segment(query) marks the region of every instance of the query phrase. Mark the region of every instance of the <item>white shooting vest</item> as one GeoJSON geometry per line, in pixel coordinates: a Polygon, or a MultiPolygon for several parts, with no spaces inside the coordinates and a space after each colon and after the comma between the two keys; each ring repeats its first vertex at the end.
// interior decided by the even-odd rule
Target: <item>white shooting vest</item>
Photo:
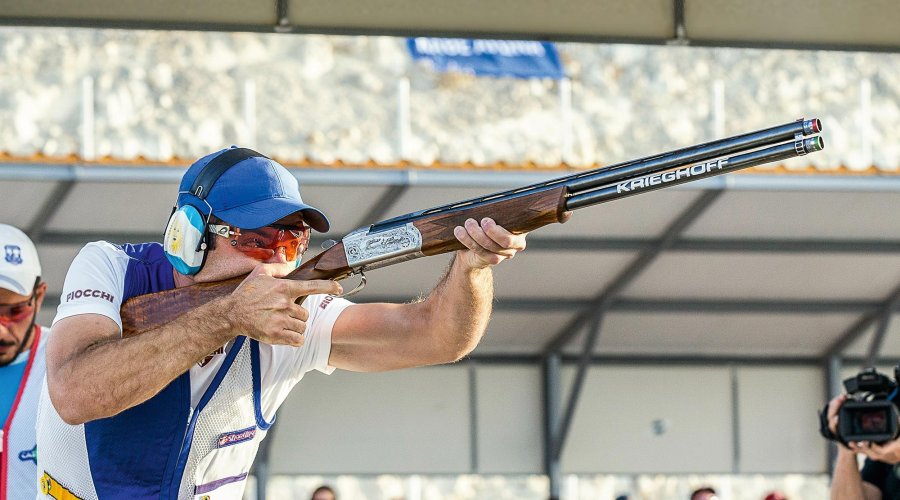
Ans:
{"type": "MultiPolygon", "coordinates": [[[[175,432],[183,433],[184,438],[175,460],[171,482],[153,487],[162,489],[158,493],[134,484],[123,484],[99,493],[92,476],[97,463],[88,464],[88,460],[63,456],[66,449],[84,449],[84,439],[67,441],[70,432],[65,432],[68,426],[55,415],[43,419],[42,439],[58,436],[54,441],[60,453],[41,456],[41,498],[55,498],[59,500],[96,500],[100,497],[122,498],[197,499],[209,500],[242,498],[250,468],[260,444],[272,422],[265,421],[260,405],[261,385],[258,342],[238,336],[197,406],[188,412],[189,417],[182,428],[175,432]]],[[[152,420],[144,424],[150,426],[154,425],[152,420]]],[[[136,434],[143,429],[135,429],[136,434]]]]}
{"type": "Polygon", "coordinates": [[[228,354],[219,372],[196,408],[192,412],[186,440],[192,441],[189,449],[183,448],[177,466],[184,469],[178,494],[179,499],[213,500],[218,499],[242,499],[251,466],[261,442],[273,422],[266,422],[261,412],[260,397],[259,343],[239,336],[228,354]]]}

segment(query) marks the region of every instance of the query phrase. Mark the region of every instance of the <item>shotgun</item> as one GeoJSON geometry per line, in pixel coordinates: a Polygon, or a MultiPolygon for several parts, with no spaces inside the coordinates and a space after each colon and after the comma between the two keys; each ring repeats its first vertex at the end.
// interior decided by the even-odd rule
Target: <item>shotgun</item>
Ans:
{"type": "MultiPolygon", "coordinates": [[[[574,210],[646,192],[822,150],[825,142],[817,135],[822,129],[819,119],[802,119],[786,124],[610,166],[577,173],[548,181],[398,216],[355,230],[284,277],[299,280],[325,279],[340,280],[366,271],[421,257],[441,254],[465,248],[453,235],[453,229],[469,218],[479,220],[488,216],[511,232],[519,234],[553,223],[565,223],[574,210]]],[[[123,337],[134,336],[169,322],[191,309],[232,292],[245,279],[245,275],[226,280],[199,284],[131,298],[122,305],[123,337]]]]}

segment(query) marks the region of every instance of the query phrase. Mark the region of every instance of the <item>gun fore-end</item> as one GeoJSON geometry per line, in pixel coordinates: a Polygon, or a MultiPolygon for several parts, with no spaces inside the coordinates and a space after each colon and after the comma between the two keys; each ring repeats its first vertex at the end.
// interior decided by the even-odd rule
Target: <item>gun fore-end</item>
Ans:
{"type": "Polygon", "coordinates": [[[525,233],[552,223],[565,223],[571,216],[571,212],[565,210],[565,202],[567,191],[565,185],[553,188],[463,208],[413,222],[422,235],[422,253],[427,256],[435,255],[465,248],[455,237],[452,230],[457,226],[461,226],[470,218],[480,222],[485,217],[491,218],[499,225],[515,234],[525,233]]]}

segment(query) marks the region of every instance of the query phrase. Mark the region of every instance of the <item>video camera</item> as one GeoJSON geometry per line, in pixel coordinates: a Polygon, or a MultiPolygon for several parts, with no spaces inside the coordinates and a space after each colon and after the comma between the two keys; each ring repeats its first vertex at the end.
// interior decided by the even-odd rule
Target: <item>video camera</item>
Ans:
{"type": "Polygon", "coordinates": [[[894,400],[898,390],[897,380],[900,376],[900,363],[894,369],[894,379],[878,372],[873,368],[865,369],[855,376],[842,381],[849,397],[839,409],[837,435],[831,433],[827,424],[827,406],[821,417],[823,427],[821,431],[826,438],[836,440],[843,443],[865,441],[880,443],[893,440],[900,436],[900,415],[894,400]]]}

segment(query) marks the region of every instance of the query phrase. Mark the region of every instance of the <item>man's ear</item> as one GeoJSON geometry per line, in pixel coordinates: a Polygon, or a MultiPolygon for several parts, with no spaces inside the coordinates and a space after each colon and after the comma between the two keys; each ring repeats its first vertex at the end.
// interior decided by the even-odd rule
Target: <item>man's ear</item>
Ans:
{"type": "Polygon", "coordinates": [[[35,292],[36,303],[38,307],[40,307],[45,296],[48,288],[47,282],[42,282],[35,288],[35,292]]]}

